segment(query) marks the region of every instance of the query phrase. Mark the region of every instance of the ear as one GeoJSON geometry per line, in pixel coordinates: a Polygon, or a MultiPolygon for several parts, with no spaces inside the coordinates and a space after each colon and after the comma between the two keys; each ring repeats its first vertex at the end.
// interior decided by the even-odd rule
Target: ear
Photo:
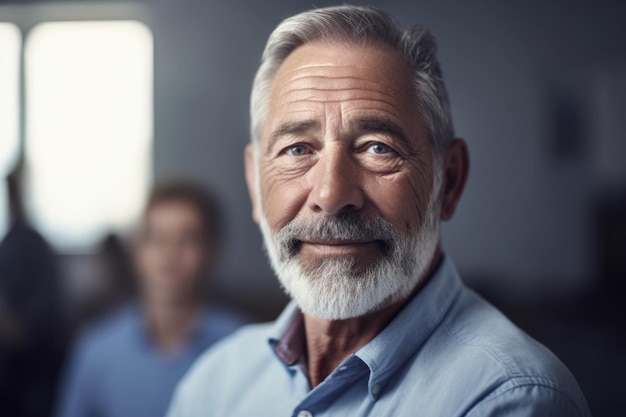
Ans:
{"type": "Polygon", "coordinates": [[[443,181],[441,213],[441,219],[445,221],[450,220],[453,216],[465,186],[469,172],[469,155],[466,143],[461,139],[455,139],[448,148],[444,157],[443,166],[443,181]]]}
{"type": "Polygon", "coordinates": [[[257,197],[257,172],[253,144],[248,144],[244,150],[245,168],[246,180],[249,194],[252,206],[252,218],[258,225],[260,221],[260,210],[259,206],[260,202],[257,197]]]}

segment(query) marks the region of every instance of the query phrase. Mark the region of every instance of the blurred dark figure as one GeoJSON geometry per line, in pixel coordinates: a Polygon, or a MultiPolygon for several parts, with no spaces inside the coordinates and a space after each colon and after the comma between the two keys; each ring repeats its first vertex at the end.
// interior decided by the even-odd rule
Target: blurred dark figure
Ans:
{"type": "Polygon", "coordinates": [[[22,166],[18,166],[7,178],[11,221],[8,232],[0,244],[0,416],[49,416],[63,352],[64,339],[61,325],[60,290],[55,257],[46,241],[28,222],[23,205],[21,182],[22,166]]]}
{"type": "Polygon", "coordinates": [[[154,190],[148,202],[139,233],[134,243],[133,258],[137,270],[139,299],[103,320],[83,334],[76,345],[68,368],[57,415],[63,417],[105,416],[110,417],[150,417],[164,415],[176,384],[199,354],[216,341],[236,329],[242,322],[237,315],[212,303],[206,303],[206,275],[210,275],[218,257],[222,236],[221,220],[216,199],[200,186],[179,183],[161,185],[154,190]]]}
{"type": "Polygon", "coordinates": [[[99,284],[96,290],[79,303],[77,317],[73,327],[79,330],[126,304],[136,295],[137,290],[130,256],[124,243],[120,237],[114,233],[108,233],[99,245],[97,257],[99,284]]]}
{"type": "Polygon", "coordinates": [[[602,316],[607,319],[608,325],[613,327],[623,351],[626,352],[626,305],[623,300],[626,293],[626,188],[599,197],[595,205],[595,226],[596,238],[599,243],[596,247],[596,261],[600,274],[600,280],[594,301],[602,316]]]}

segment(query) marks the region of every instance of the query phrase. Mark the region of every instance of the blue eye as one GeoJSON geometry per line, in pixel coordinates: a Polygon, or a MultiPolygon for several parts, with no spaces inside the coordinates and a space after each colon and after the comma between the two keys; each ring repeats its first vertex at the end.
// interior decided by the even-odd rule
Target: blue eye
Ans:
{"type": "Polygon", "coordinates": [[[291,146],[286,149],[286,153],[291,156],[301,156],[306,154],[307,152],[307,148],[303,145],[295,145],[291,146]]]}
{"type": "Polygon", "coordinates": [[[373,153],[378,154],[384,154],[389,153],[393,151],[390,147],[384,144],[380,143],[373,143],[369,148],[373,153]]]}

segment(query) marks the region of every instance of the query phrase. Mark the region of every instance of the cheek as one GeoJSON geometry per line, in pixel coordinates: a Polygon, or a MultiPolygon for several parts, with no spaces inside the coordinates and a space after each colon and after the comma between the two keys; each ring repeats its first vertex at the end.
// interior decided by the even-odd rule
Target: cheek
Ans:
{"type": "Polygon", "coordinates": [[[192,246],[188,246],[181,250],[180,256],[180,260],[183,268],[184,268],[188,271],[195,271],[202,268],[205,259],[204,254],[204,250],[200,248],[192,246]]]}
{"type": "Polygon", "coordinates": [[[156,269],[160,259],[161,259],[157,250],[152,246],[145,246],[138,250],[137,255],[137,266],[142,274],[150,273],[152,270],[156,269]]]}
{"type": "Polygon", "coordinates": [[[307,189],[303,177],[295,178],[287,177],[277,174],[275,169],[268,168],[268,169],[261,171],[261,175],[265,180],[261,182],[261,190],[263,211],[268,224],[272,230],[277,230],[281,228],[294,218],[295,218],[305,203],[307,198],[307,189]]]}
{"type": "Polygon", "coordinates": [[[401,172],[392,176],[371,178],[365,185],[369,199],[380,213],[384,217],[390,221],[402,232],[407,232],[420,226],[425,215],[432,190],[432,179],[424,175],[410,174],[401,172]]]}
{"type": "Polygon", "coordinates": [[[138,275],[138,281],[141,287],[145,287],[150,288],[154,282],[158,282],[162,276],[162,266],[161,268],[162,261],[157,250],[149,247],[143,247],[136,253],[136,264],[138,275]]]}

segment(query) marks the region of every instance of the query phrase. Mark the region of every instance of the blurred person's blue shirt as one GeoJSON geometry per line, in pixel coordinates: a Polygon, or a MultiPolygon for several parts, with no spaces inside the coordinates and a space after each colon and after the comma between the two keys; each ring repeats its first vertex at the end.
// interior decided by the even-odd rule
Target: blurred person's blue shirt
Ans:
{"type": "Polygon", "coordinates": [[[344,361],[318,386],[311,390],[306,374],[306,358],[302,314],[292,302],[273,325],[253,325],[242,329],[202,357],[179,386],[168,417],[208,417],[291,416],[295,417],[360,416],[424,416],[428,417],[531,416],[549,416],[553,417],[590,416],[587,404],[573,376],[551,352],[518,329],[496,309],[463,285],[451,261],[445,258],[434,276],[379,335],[344,361]]]}
{"type": "Polygon", "coordinates": [[[57,417],[154,417],[164,416],[177,383],[197,357],[215,342],[231,333],[243,323],[241,317],[225,309],[214,307],[207,308],[197,317],[191,334],[186,344],[172,353],[161,352],[151,339],[146,322],[139,306],[133,303],[87,330],[79,339],[72,354],[57,408],[57,417]]]}

